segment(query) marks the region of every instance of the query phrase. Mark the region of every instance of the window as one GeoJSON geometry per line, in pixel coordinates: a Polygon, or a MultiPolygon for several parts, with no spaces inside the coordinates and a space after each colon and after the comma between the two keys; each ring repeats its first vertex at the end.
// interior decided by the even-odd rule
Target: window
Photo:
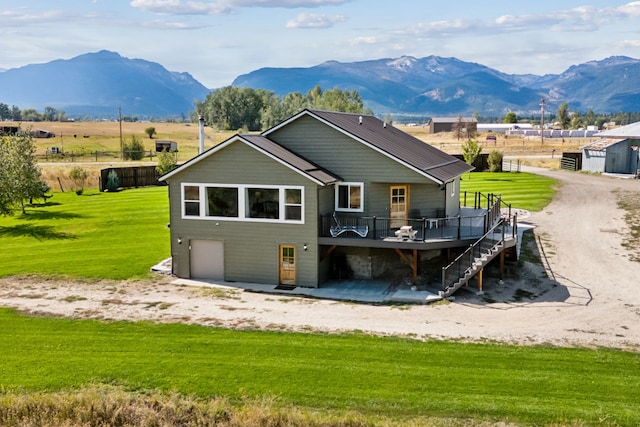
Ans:
{"type": "Polygon", "coordinates": [[[336,211],[352,211],[363,212],[363,205],[364,183],[343,183],[336,186],[336,211]]]}
{"type": "Polygon", "coordinates": [[[207,216],[224,217],[238,217],[238,188],[218,187],[206,187],[207,207],[208,207],[207,216]]]}
{"type": "Polygon", "coordinates": [[[184,216],[200,216],[200,187],[196,186],[184,186],[183,189],[184,211],[184,216]]]}
{"type": "Polygon", "coordinates": [[[285,220],[302,220],[302,189],[285,189],[285,220]]]}
{"type": "Polygon", "coordinates": [[[304,223],[304,188],[300,187],[268,185],[264,186],[201,184],[186,183],[182,185],[183,218],[198,219],[221,219],[241,221],[282,222],[304,223]]]}
{"type": "Polygon", "coordinates": [[[247,212],[246,217],[251,218],[258,218],[279,219],[279,189],[259,188],[247,188],[247,212]]]}

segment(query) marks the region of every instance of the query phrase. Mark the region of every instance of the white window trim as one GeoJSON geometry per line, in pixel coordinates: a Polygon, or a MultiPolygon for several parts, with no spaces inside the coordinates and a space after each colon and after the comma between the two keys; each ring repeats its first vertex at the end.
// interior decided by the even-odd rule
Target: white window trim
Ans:
{"type": "Polygon", "coordinates": [[[342,212],[364,212],[364,203],[365,199],[364,186],[364,182],[341,182],[336,184],[335,185],[335,201],[334,203],[335,211],[342,212]],[[356,187],[360,187],[360,194],[361,198],[360,203],[360,208],[352,209],[354,208],[339,208],[339,189],[341,186],[356,187]]]}
{"type": "Polygon", "coordinates": [[[243,222],[278,223],[295,224],[304,224],[305,212],[305,195],[304,186],[286,185],[243,184],[194,183],[192,182],[183,182],[181,185],[180,200],[181,204],[181,218],[187,220],[211,220],[220,221],[243,222]],[[279,204],[279,219],[261,218],[251,218],[246,215],[246,192],[248,188],[279,189],[279,194],[278,198],[279,204]],[[238,191],[238,217],[210,216],[206,215],[206,187],[213,187],[236,188],[238,191]],[[287,205],[285,196],[287,189],[301,190],[301,220],[285,220],[285,209],[287,205]],[[187,186],[199,187],[200,203],[200,216],[187,216],[185,210],[184,189],[187,186]]]}
{"type": "Polygon", "coordinates": [[[182,183],[180,191],[181,209],[181,217],[184,219],[191,219],[198,218],[203,215],[203,188],[199,186],[199,200],[186,200],[184,196],[185,194],[185,187],[198,187],[200,184],[182,183]],[[199,216],[190,215],[186,215],[186,202],[199,202],[199,216]]]}

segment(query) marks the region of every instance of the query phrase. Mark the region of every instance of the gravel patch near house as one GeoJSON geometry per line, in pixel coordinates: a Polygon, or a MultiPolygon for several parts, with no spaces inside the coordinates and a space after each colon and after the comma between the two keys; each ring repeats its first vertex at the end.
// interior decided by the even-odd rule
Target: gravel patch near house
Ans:
{"type": "Polygon", "coordinates": [[[339,332],[358,331],[375,334],[404,336],[417,339],[452,339],[464,341],[492,341],[522,344],[547,344],[561,346],[609,347],[640,350],[640,262],[635,261],[640,243],[629,241],[630,230],[624,218],[627,213],[618,206],[619,198],[640,197],[640,180],[624,179],[535,168],[535,172],[561,180],[558,194],[548,207],[521,220],[535,228],[522,253],[540,253],[543,264],[522,261],[510,267],[502,283],[490,271],[484,278],[484,296],[462,290],[457,292],[454,300],[427,305],[369,305],[299,297],[246,292],[230,287],[197,287],[181,284],[169,277],[158,276],[158,280],[139,282],[39,281],[30,277],[0,279],[0,305],[29,313],[79,318],[111,320],[146,320],[162,322],[180,322],[221,327],[270,330],[339,332]]]}

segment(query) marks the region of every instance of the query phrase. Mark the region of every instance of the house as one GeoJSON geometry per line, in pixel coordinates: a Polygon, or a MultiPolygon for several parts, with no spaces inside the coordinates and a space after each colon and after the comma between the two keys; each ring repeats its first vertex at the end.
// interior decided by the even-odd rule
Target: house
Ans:
{"type": "Polygon", "coordinates": [[[582,170],[590,172],[625,174],[636,174],[640,167],[640,163],[638,146],[640,145],[640,122],[596,133],[602,138],[582,147],[582,170]]]}
{"type": "Polygon", "coordinates": [[[453,132],[459,126],[462,132],[471,134],[477,132],[477,119],[474,117],[435,117],[430,119],[428,124],[431,134],[442,132],[453,132]]]}
{"type": "Polygon", "coordinates": [[[408,264],[415,284],[421,259],[425,256],[468,247],[501,219],[495,200],[484,209],[463,210],[460,205],[460,178],[471,166],[372,116],[306,109],[261,134],[238,134],[202,153],[160,178],[169,186],[172,269],[177,277],[274,284],[317,288],[328,281],[343,278],[368,279],[384,277],[399,263],[408,264]]]}

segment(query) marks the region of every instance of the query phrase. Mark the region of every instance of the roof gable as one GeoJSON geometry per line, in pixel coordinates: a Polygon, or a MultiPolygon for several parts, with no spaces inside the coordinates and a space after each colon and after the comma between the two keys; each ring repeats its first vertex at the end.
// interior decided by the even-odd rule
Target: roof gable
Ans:
{"type": "Polygon", "coordinates": [[[238,134],[232,137],[199,155],[191,159],[182,165],[159,178],[160,181],[164,181],[174,176],[184,170],[198,163],[228,146],[235,143],[243,143],[269,157],[309,179],[322,186],[331,184],[342,180],[338,176],[299,156],[276,143],[261,135],[245,134],[246,135],[238,134]]]}
{"type": "Polygon", "coordinates": [[[303,116],[308,115],[326,124],[405,166],[440,184],[451,180],[473,169],[473,167],[442,151],[380,120],[373,116],[350,113],[335,112],[316,110],[303,110],[303,111],[278,125],[264,132],[263,135],[267,136],[281,128],[289,125],[303,116]]]}

